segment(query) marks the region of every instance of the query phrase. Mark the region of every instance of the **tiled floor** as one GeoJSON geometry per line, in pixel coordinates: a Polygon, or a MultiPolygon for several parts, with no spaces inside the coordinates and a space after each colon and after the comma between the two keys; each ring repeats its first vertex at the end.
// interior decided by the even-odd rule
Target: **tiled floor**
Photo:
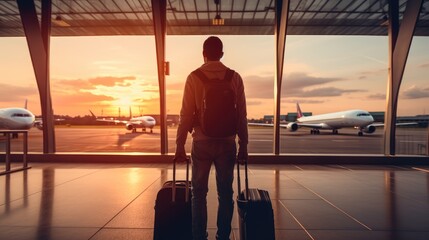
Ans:
{"type": "MultiPolygon", "coordinates": [[[[429,167],[394,166],[284,165],[250,165],[250,186],[268,190],[272,199],[275,217],[276,239],[291,239],[295,240],[308,239],[326,240],[347,239],[379,240],[392,239],[429,239],[429,167]]],[[[0,177],[0,239],[70,239],[74,240],[87,239],[103,240],[108,239],[153,239],[154,205],[156,194],[163,182],[172,178],[170,165],[154,164],[135,165],[91,164],[32,164],[33,169],[0,177]]],[[[209,205],[209,231],[210,239],[214,239],[215,229],[216,197],[213,171],[210,178],[209,205]]],[[[234,216],[232,239],[238,239],[238,229],[237,216],[234,216]]],[[[179,178],[185,175],[182,166],[178,173],[179,178]]]]}

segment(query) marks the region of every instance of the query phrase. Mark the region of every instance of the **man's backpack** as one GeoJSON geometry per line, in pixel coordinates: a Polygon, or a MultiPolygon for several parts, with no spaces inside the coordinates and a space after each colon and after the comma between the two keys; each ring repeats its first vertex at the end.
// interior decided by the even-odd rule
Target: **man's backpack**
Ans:
{"type": "Polygon", "coordinates": [[[227,69],[224,79],[209,79],[201,70],[197,69],[194,72],[203,83],[203,99],[197,112],[197,120],[204,134],[209,137],[219,138],[231,136],[237,134],[237,122],[238,116],[235,90],[232,85],[232,80],[235,70],[227,69]]]}

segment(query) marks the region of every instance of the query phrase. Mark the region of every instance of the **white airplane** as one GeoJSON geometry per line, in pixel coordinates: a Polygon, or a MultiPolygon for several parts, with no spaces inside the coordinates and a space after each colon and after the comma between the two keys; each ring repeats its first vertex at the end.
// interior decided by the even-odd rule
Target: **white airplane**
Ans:
{"type": "MultiPolygon", "coordinates": [[[[0,129],[15,130],[25,130],[29,129],[34,126],[40,130],[43,130],[43,123],[42,119],[36,117],[32,112],[27,109],[27,101],[26,99],[24,108],[0,108],[0,129]]],[[[55,119],[55,121],[64,121],[64,119],[55,119]]],[[[12,136],[17,137],[17,135],[15,134],[12,136]]]]}
{"type": "Polygon", "coordinates": [[[97,121],[108,122],[114,123],[117,124],[125,124],[126,129],[132,131],[133,133],[137,132],[137,128],[142,128],[142,132],[146,132],[146,128],[150,128],[150,133],[153,133],[153,128],[156,124],[156,122],[154,118],[150,116],[146,116],[132,117],[131,116],[129,120],[120,120],[109,118],[97,118],[94,113],[90,110],[91,113],[93,117],[95,117],[97,121]]]}
{"type": "MultiPolygon", "coordinates": [[[[28,110],[24,108],[1,108],[0,111],[0,129],[13,130],[26,130],[32,128],[34,124],[35,120],[35,115],[28,110]]],[[[16,136],[14,133],[13,138],[17,137],[17,133],[16,136]]]]}
{"type": "MultiPolygon", "coordinates": [[[[297,104],[297,121],[284,124],[280,124],[280,127],[288,129],[293,132],[299,129],[297,128],[304,127],[311,128],[310,133],[313,134],[320,134],[320,129],[325,130],[332,130],[332,134],[338,134],[338,129],[342,128],[351,127],[358,129],[358,135],[362,136],[364,132],[370,134],[375,132],[376,128],[384,126],[384,123],[374,123],[374,119],[368,111],[362,110],[350,110],[319,115],[309,116],[304,116],[302,112],[298,103],[297,104]]],[[[249,125],[260,126],[273,126],[273,124],[255,123],[249,123],[249,125]]],[[[417,123],[398,123],[395,125],[414,125],[417,123]]]]}

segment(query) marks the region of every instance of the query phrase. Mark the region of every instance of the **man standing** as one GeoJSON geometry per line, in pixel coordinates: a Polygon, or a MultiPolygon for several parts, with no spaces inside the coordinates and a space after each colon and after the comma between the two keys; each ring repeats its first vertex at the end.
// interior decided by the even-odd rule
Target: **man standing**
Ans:
{"type": "Polygon", "coordinates": [[[194,240],[207,239],[207,204],[208,180],[211,166],[214,162],[216,173],[216,180],[219,206],[217,216],[217,229],[216,239],[221,240],[229,239],[234,206],[232,185],[234,173],[234,168],[236,157],[240,161],[247,160],[247,151],[248,137],[246,104],[243,81],[240,75],[226,67],[220,60],[223,56],[223,43],[218,37],[211,36],[204,41],[203,49],[204,64],[187,77],[180,116],[180,122],[177,132],[175,157],[178,161],[186,159],[185,144],[188,132],[192,132],[193,141],[191,154],[192,160],[192,227],[194,240]],[[238,136],[239,148],[237,157],[236,136],[238,136]],[[222,109],[221,113],[217,113],[213,109],[222,109]]]}

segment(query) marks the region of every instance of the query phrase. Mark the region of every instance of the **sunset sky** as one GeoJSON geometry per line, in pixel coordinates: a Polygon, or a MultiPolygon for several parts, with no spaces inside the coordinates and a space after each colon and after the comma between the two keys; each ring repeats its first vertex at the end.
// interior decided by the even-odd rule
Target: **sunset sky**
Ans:
{"type": "MultiPolygon", "coordinates": [[[[113,37],[51,37],[51,84],[54,113],[64,115],[89,115],[89,108],[97,115],[118,115],[118,109],[121,108],[121,115],[128,116],[130,105],[134,115],[159,113],[159,100],[154,36],[115,36],[113,37]]],[[[295,111],[295,103],[300,102],[302,110],[316,114],[349,109],[364,109],[370,111],[385,111],[385,101],[388,57],[387,52],[387,37],[317,36],[287,36],[282,102],[282,114],[295,111]]],[[[224,43],[224,56],[222,60],[226,65],[240,73],[244,80],[248,106],[248,118],[260,118],[273,112],[274,36],[220,36],[224,43]]],[[[40,114],[39,98],[33,70],[25,38],[0,38],[0,107],[22,107],[27,98],[29,109],[36,114],[40,114]]],[[[170,75],[166,77],[167,89],[167,109],[169,114],[179,114],[184,83],[188,74],[203,63],[202,52],[202,43],[208,36],[167,36],[166,57],[170,64],[170,75]]],[[[414,37],[401,89],[398,113],[404,115],[429,114],[429,53],[429,39],[422,37],[414,37]]]]}

